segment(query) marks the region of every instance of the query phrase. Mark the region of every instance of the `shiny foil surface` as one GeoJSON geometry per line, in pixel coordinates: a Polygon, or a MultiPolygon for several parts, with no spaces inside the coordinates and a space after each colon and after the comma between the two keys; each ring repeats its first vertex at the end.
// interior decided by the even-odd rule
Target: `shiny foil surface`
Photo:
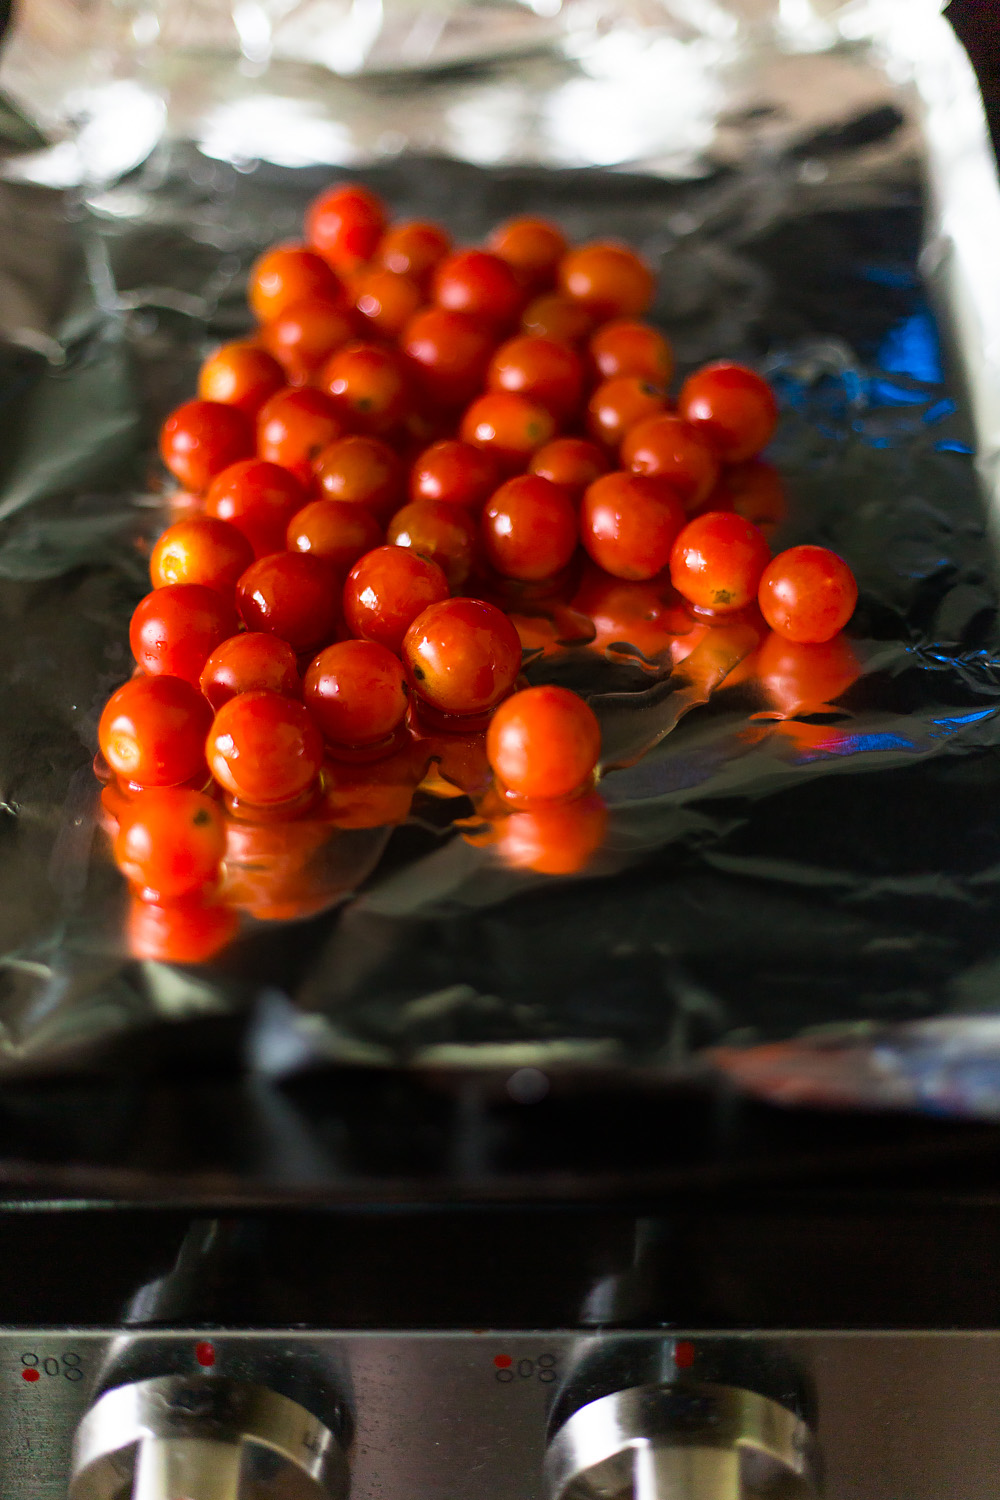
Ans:
{"type": "Polygon", "coordinates": [[[990,525],[1000,444],[998,198],[971,70],[933,4],[667,6],[662,13],[502,10],[531,33],[507,49],[494,36],[473,60],[443,55],[403,79],[389,44],[323,87],[296,57],[243,72],[223,48],[168,88],[147,53],[60,112],[68,63],[22,27],[0,77],[12,97],[3,182],[0,504],[0,1064],[8,1073],[84,1067],[154,1020],[190,1021],[255,1005],[266,1018],[253,1061],[272,1072],[293,1058],[417,1066],[635,1066],[681,1072],[708,1057],[768,1096],[917,1105],[989,1114],[1000,1108],[989,1016],[1000,998],[1000,644],[990,525]],[[191,393],[205,352],[248,326],[242,292],[248,263],[265,244],[294,236],[308,197],[339,175],[359,176],[385,195],[394,215],[440,218],[461,243],[517,211],[549,214],[575,238],[621,236],[648,256],[660,273],[654,318],[674,340],[681,372],[719,355],[751,361],[775,382],[783,417],[768,455],[784,476],[788,509],[773,548],[814,540],[841,552],[857,574],[861,601],[848,633],[857,665],[819,699],[756,676],[738,643],[670,671],[629,641],[546,654],[528,664],[531,681],[560,680],[588,695],[605,729],[607,836],[594,864],[576,879],[522,873],[453,826],[473,813],[467,799],[419,796],[402,827],[336,829],[310,853],[323,897],[299,920],[244,920],[239,937],[213,964],[193,969],[131,958],[125,933],[127,894],[96,823],[95,728],[103,702],[129,672],[127,618],[147,585],[148,544],[164,523],[164,478],[153,457],[158,421],[191,393]],[[219,84],[263,103],[253,124],[274,120],[266,150],[220,131],[219,84]],[[982,1061],[974,1082],[925,1087],[945,1039],[982,1061]],[[275,111],[273,99],[317,100],[338,125],[340,145],[275,111]],[[617,98],[621,111],[601,135],[593,112],[617,98]],[[920,1058],[920,1067],[885,1066],[886,1046],[920,1058]]]}

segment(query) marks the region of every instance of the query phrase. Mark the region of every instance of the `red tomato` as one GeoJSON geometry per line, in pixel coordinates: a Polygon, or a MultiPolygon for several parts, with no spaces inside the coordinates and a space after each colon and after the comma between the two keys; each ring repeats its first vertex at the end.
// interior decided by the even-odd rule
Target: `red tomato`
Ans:
{"type": "Polygon", "coordinates": [[[679,412],[724,462],[733,463],[753,457],[769,442],[776,428],[778,417],[777,403],[769,384],[753,371],[736,363],[721,361],[702,367],[685,381],[678,400],[679,412]]]}
{"type": "Polygon", "coordinates": [[[626,376],[605,381],[595,389],[588,404],[587,423],[592,438],[616,450],[631,429],[636,425],[664,411],[666,404],[665,392],[640,377],[626,376]]]}
{"type": "Polygon", "coordinates": [[[311,483],[313,462],[323,449],[343,435],[345,431],[344,420],[331,398],[322,391],[306,387],[280,391],[266,403],[258,415],[257,434],[258,453],[261,458],[286,468],[305,486],[311,483]]]}
{"type": "Polygon", "coordinates": [[[382,520],[395,509],[402,497],[404,479],[402,466],[395,452],[384,442],[371,436],[353,435],[339,440],[324,448],[315,461],[316,480],[326,499],[366,506],[382,520]]]}
{"type": "Polygon", "coordinates": [[[595,242],[570,251],[559,265],[559,286],[566,295],[584,304],[597,318],[604,319],[639,316],[646,311],[653,299],[655,283],[652,271],[636,254],[624,246],[615,243],[595,242]]]}
{"type": "Polygon", "coordinates": [[[287,642],[271,634],[247,631],[233,636],[221,643],[208,658],[202,671],[199,686],[214,710],[218,710],[226,701],[240,693],[264,689],[296,698],[300,696],[301,688],[295,652],[287,642]]]}
{"type": "Polygon", "coordinates": [[[198,381],[198,396],[205,400],[236,406],[251,418],[255,417],[261,405],[284,384],[284,373],[279,363],[265,350],[247,340],[224,344],[202,365],[198,381]]]}
{"type": "Polygon", "coordinates": [[[326,190],[310,203],[305,220],[306,239],[337,271],[349,272],[370,259],[379,243],[386,226],[387,218],[385,207],[376,194],[357,183],[346,183],[326,190]]]}
{"type": "Polygon", "coordinates": [[[303,385],[311,380],[335,350],[355,339],[358,333],[356,314],[341,302],[331,302],[315,298],[309,298],[288,305],[278,317],[262,330],[263,339],[293,385],[303,385]]]}
{"type": "Polygon", "coordinates": [[[238,621],[233,605],[214,589],[198,584],[170,584],[156,589],[139,602],[133,614],[129,632],[131,649],[138,665],[148,676],[169,675],[197,685],[204,663],[215,647],[238,629],[238,621]]]}
{"type": "Polygon", "coordinates": [[[248,303],[260,323],[268,323],[278,317],[289,307],[306,299],[320,299],[327,302],[342,301],[342,287],[338,277],[322,257],[303,246],[276,246],[260,256],[251,269],[247,293],[248,303]]]}
{"type": "Polygon", "coordinates": [[[398,654],[407,628],[417,616],[430,605],[449,596],[447,578],[439,565],[405,548],[384,545],[368,553],[354,565],[344,585],[343,606],[347,625],[354,636],[375,641],[398,654]]]}
{"type": "Polygon", "coordinates": [[[491,390],[516,392],[546,407],[556,419],[568,418],[576,412],[582,399],[584,380],[584,366],[579,356],[568,344],[531,334],[520,334],[508,340],[497,349],[489,367],[487,383],[491,390]]]}
{"type": "Polygon", "coordinates": [[[332,399],[336,410],[348,428],[367,433],[386,433],[397,423],[404,413],[410,398],[409,386],[402,360],[395,351],[373,344],[355,341],[335,351],[324,366],[319,377],[320,385],[332,399]]]}
{"type": "Polygon", "coordinates": [[[621,449],[622,464],[638,474],[660,477],[669,481],[689,510],[695,510],[711,493],[719,474],[719,464],[714,454],[695,430],[682,418],[674,413],[662,412],[632,426],[625,436],[621,449]]]}
{"type": "Polygon", "coordinates": [[[339,577],[333,567],[322,559],[307,553],[282,552],[269,555],[254,562],[241,578],[237,588],[238,609],[248,629],[278,636],[300,654],[315,650],[330,641],[336,632],[339,615],[339,577]]]}
{"type": "Polygon", "coordinates": [[[164,905],[133,898],[130,904],[127,925],[129,950],[134,958],[174,964],[202,964],[211,959],[235,937],[238,929],[238,916],[227,906],[218,902],[201,902],[194,900],[176,904],[164,905]]]}
{"type": "Polygon", "coordinates": [[[668,386],[674,371],[673,352],[668,341],[659,331],[647,324],[628,318],[620,318],[605,324],[596,331],[590,341],[589,350],[596,369],[605,381],[630,376],[638,377],[661,389],[668,386]]]}
{"type": "Polygon", "coordinates": [[[167,528],[154,545],[150,560],[150,575],[154,589],[180,583],[204,585],[231,599],[238,578],[254,558],[254,549],[244,534],[228,522],[206,515],[180,521],[167,528]]]}
{"type": "Polygon", "coordinates": [[[601,738],[600,727],[592,709],[584,700],[567,689],[554,685],[542,685],[517,692],[498,707],[487,732],[487,753],[491,767],[503,787],[520,798],[549,800],[569,796],[588,783],[599,760],[601,738]]]}
{"type": "Polygon", "coordinates": [[[390,271],[409,277],[423,288],[435,266],[451,251],[451,238],[439,225],[422,221],[411,221],[388,227],[378,246],[375,260],[390,271]]]}
{"type": "Polygon", "coordinates": [[[511,266],[524,288],[533,295],[554,286],[558,266],[568,247],[566,238],[556,226],[546,220],[529,216],[523,216],[506,221],[493,231],[487,241],[488,248],[511,266]]]}
{"type": "Polygon", "coordinates": [[[137,675],[112,694],[101,715],[98,734],[101,752],[113,772],[124,780],[145,787],[175,786],[205,773],[204,742],[212,712],[202,696],[189,682],[170,676],[145,677],[137,675]]]}
{"type": "Polygon", "coordinates": [[[254,445],[252,424],[238,407],[219,402],[196,399],[180,405],[164,422],[160,434],[160,453],[164,463],[186,489],[196,493],[205,489],[215,475],[231,464],[252,454],[254,445]]]}
{"type": "Polygon", "coordinates": [[[466,509],[452,503],[441,501],[416,501],[402,508],[390,521],[386,535],[387,542],[396,546],[406,547],[435,562],[442,568],[452,589],[460,587],[470,575],[475,558],[478,533],[475,521],[466,509]]]}
{"type": "Polygon", "coordinates": [[[577,542],[577,517],[572,503],[561,487],[539,476],[521,475],[508,481],[497,490],[482,513],[481,532],[484,554],[495,571],[505,577],[526,581],[539,581],[551,578],[563,570],[572,558],[577,542]]]}
{"type": "Polygon", "coordinates": [[[288,551],[308,553],[324,559],[340,574],[345,574],[362,555],[377,546],[382,540],[382,531],[377,519],[365,505],[344,501],[322,499],[309,503],[289,521],[286,537],[288,551]]]}
{"type": "Polygon", "coordinates": [[[293,801],[314,783],[323,761],[323,738],[303,704],[288,697],[268,691],[253,691],[234,696],[217,711],[209,732],[206,749],[209,766],[218,784],[241,801],[260,807],[293,801]]]}
{"type": "Polygon", "coordinates": [[[114,844],[114,857],[119,868],[133,886],[139,887],[144,899],[156,902],[169,902],[192,896],[217,882],[226,844],[225,820],[217,804],[201,792],[179,788],[148,789],[131,802],[121,818],[114,844]]]}
{"type": "Polygon", "coordinates": [[[858,588],[851,570],[841,558],[824,547],[801,544],[778,554],[766,567],[760,581],[758,599],[765,620],[777,634],[796,642],[821,643],[829,640],[848,624],[857,602],[858,588]]]}
{"type": "Polygon", "coordinates": [[[415,280],[380,266],[371,266],[363,269],[352,279],[351,289],[357,311],[376,334],[387,339],[396,339],[422,303],[421,291],[415,280]]]}
{"type": "Polygon", "coordinates": [[[525,466],[534,452],[554,437],[555,424],[550,412],[544,407],[516,393],[504,392],[491,392],[472,402],[462,418],[460,435],[463,440],[490,453],[504,472],[512,473],[525,466]]]}
{"type": "Polygon", "coordinates": [[[296,477],[284,467],[264,460],[248,459],[232,465],[215,477],[206,497],[205,508],[208,516],[230,524],[245,536],[257,557],[284,549],[286,529],[292,517],[305,503],[305,491],[296,477]]]}
{"type": "Polygon", "coordinates": [[[353,639],[332,644],[316,656],[306,671],[303,687],[305,703],[328,743],[350,747],[388,743],[405,718],[408,702],[404,671],[399,659],[385,647],[373,641],[353,639]]]}
{"type": "Polygon", "coordinates": [[[464,405],[470,392],[481,387],[495,342],[493,334],[483,321],[462,313],[435,307],[418,312],[405,327],[399,344],[409,360],[418,387],[432,401],[443,407],[452,408],[464,405]]]}
{"type": "Polygon", "coordinates": [[[602,797],[595,791],[583,795],[550,802],[537,802],[534,806],[512,812],[502,820],[498,829],[497,847],[504,861],[509,865],[548,875],[574,875],[585,869],[604,841],[607,825],[607,809],[602,797]]]}
{"type": "Polygon", "coordinates": [[[485,601],[462,598],[444,600],[425,609],[409,626],[403,642],[403,659],[414,691],[434,708],[448,715],[467,716],[482,714],[492,708],[512,689],[520,670],[522,651],[516,628],[502,611],[485,601]]]}
{"type": "Polygon", "coordinates": [[[604,450],[593,442],[579,438],[566,437],[554,439],[536,452],[530,461],[529,471],[560,485],[577,501],[592,482],[608,471],[609,464],[604,450]]]}
{"type": "Polygon", "coordinates": [[[499,485],[501,477],[498,465],[492,455],[483,449],[458,440],[446,439],[430,445],[414,462],[410,477],[410,495],[413,500],[440,501],[478,509],[499,485]]]}
{"type": "Polygon", "coordinates": [[[582,303],[560,293],[546,293],[534,299],[523,312],[520,325],[526,333],[547,337],[574,345],[582,343],[592,332],[596,320],[592,312],[582,303]]]}
{"type": "Polygon", "coordinates": [[[592,558],[605,572],[622,579],[646,581],[661,572],[669,563],[674,542],[685,522],[683,505],[666,480],[615,471],[598,479],[585,492],[580,511],[580,535],[583,545],[592,558]]]}
{"type": "Polygon", "coordinates": [[[474,317],[493,329],[503,329],[515,321],[524,303],[524,295],[518,280],[510,266],[498,256],[482,250],[457,251],[439,263],[434,272],[432,294],[437,305],[449,311],[474,317]]]}
{"type": "Polygon", "coordinates": [[[751,459],[742,463],[729,466],[725,469],[713,495],[708,498],[708,508],[723,509],[729,506],[760,529],[768,539],[787,516],[787,501],[782,476],[774,465],[760,459],[751,459]],[[714,504],[716,497],[723,503],[714,504]]]}
{"type": "Polygon", "coordinates": [[[766,540],[756,527],[734,512],[708,512],[687,523],[673,545],[670,562],[671,578],[675,588],[696,607],[720,612],[741,609],[755,599],[762,574],[770,559],[770,553],[766,540]]]}

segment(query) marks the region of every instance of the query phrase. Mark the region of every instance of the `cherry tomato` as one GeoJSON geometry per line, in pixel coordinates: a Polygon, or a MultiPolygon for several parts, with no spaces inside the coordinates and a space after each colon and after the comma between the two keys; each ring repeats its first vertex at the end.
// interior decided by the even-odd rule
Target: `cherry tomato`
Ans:
{"type": "Polygon", "coordinates": [[[496,350],[489,368],[487,382],[490,390],[516,392],[546,407],[557,420],[570,417],[577,411],[583,395],[584,369],[582,359],[569,345],[552,339],[528,334],[521,334],[507,341],[496,350]]]}
{"type": "Polygon", "coordinates": [[[652,271],[634,252],[618,243],[595,242],[570,251],[559,265],[559,287],[566,295],[584,304],[597,318],[604,319],[639,316],[646,311],[653,299],[655,283],[652,271]]]}
{"type": "Polygon", "coordinates": [[[776,633],[771,633],[765,639],[756,657],[757,673],[770,703],[784,718],[819,713],[843,695],[860,674],[860,665],[850,641],[840,634],[823,643],[805,643],[791,641],[776,633]]]}
{"type": "Polygon", "coordinates": [[[217,711],[208,736],[206,750],[209,767],[221,786],[241,801],[260,807],[293,801],[313,784],[323,762],[323,738],[303,704],[283,695],[268,691],[253,691],[234,696],[217,711]]]}
{"type": "Polygon", "coordinates": [[[755,599],[762,574],[770,559],[770,553],[766,540],[756,527],[734,512],[707,512],[687,523],[673,545],[670,562],[671,577],[674,587],[696,607],[716,611],[729,611],[742,608],[755,599]]]}
{"type": "Polygon", "coordinates": [[[428,606],[449,596],[447,577],[437,564],[406,548],[383,545],[368,553],[354,565],[344,585],[343,606],[347,625],[354,636],[375,641],[398,654],[408,625],[428,606]]]}
{"type": "Polygon", "coordinates": [[[724,470],[713,496],[709,497],[709,508],[723,509],[729,506],[760,529],[768,539],[787,516],[787,500],[782,476],[775,466],[762,459],[750,459],[742,463],[729,466],[724,470]],[[717,496],[723,503],[717,505],[713,503],[717,496]]]}
{"type": "Polygon", "coordinates": [[[667,479],[690,511],[694,510],[711,494],[719,473],[718,460],[696,430],[681,417],[664,411],[632,426],[625,436],[621,449],[622,464],[637,473],[667,479]]]}
{"type": "Polygon", "coordinates": [[[588,404],[587,423],[591,436],[616,450],[626,435],[635,425],[664,411],[666,404],[665,393],[641,377],[625,376],[606,381],[599,385],[593,393],[588,404]]]}
{"type": "Polygon", "coordinates": [[[261,632],[246,631],[223,641],[209,656],[201,673],[199,686],[215,711],[239,693],[265,689],[292,697],[300,697],[301,687],[295,653],[289,643],[275,636],[261,632]]]}
{"type": "Polygon", "coordinates": [[[327,741],[334,745],[365,746],[389,742],[405,718],[408,700],[403,668],[398,658],[385,647],[373,641],[353,639],[331,645],[314,658],[306,672],[303,685],[304,701],[327,741]]]}
{"type": "Polygon", "coordinates": [[[626,643],[638,649],[647,660],[656,660],[669,650],[672,654],[677,637],[691,634],[694,624],[691,615],[671,588],[658,579],[651,582],[622,581],[594,568],[586,571],[573,601],[573,607],[591,619],[596,630],[592,648],[602,653],[612,646],[626,643]]]}
{"type": "Polygon", "coordinates": [[[573,504],[561,487],[538,475],[523,475],[509,480],[497,490],[483,511],[481,522],[481,534],[485,556],[496,572],[505,577],[528,581],[538,581],[551,578],[567,566],[577,546],[577,518],[573,504]]]}
{"type": "Polygon", "coordinates": [[[700,368],[685,381],[678,400],[679,412],[724,462],[733,463],[753,457],[769,442],[776,428],[778,417],[777,403],[769,384],[753,371],[741,365],[724,360],[700,368]]]}
{"type": "Polygon", "coordinates": [[[205,489],[214,476],[229,465],[252,454],[254,449],[253,428],[246,415],[236,407],[219,402],[196,399],[180,405],[164,422],[160,434],[160,453],[164,463],[185,488],[196,493],[205,489]]]}
{"type": "Polygon", "coordinates": [[[585,869],[604,841],[607,825],[607,808],[602,797],[596,791],[552,802],[539,801],[533,806],[512,812],[500,822],[497,844],[500,855],[508,865],[548,875],[573,875],[585,869]]]}
{"type": "Polygon", "coordinates": [[[609,574],[627,580],[647,580],[661,572],[669,563],[674,542],[685,523],[684,507],[666,480],[623,472],[614,472],[597,479],[584,494],[580,512],[580,535],[583,545],[594,561],[609,574]]]}
{"type": "Polygon", "coordinates": [[[487,753],[491,767],[503,787],[520,798],[546,800],[567,797],[588,783],[598,762],[601,742],[600,726],[591,708],[582,698],[560,686],[548,684],[529,688],[514,694],[498,707],[487,732],[487,753]]]}
{"type": "Polygon", "coordinates": [[[119,868],[133,886],[139,887],[144,899],[161,903],[186,898],[217,882],[226,844],[225,822],[217,803],[199,791],[177,788],[147,790],[131,802],[121,820],[114,844],[114,858],[119,868]]]}
{"type": "Polygon", "coordinates": [[[324,366],[319,377],[320,385],[332,399],[347,428],[374,434],[387,432],[400,420],[410,399],[409,386],[402,361],[395,351],[361,341],[354,341],[335,351],[324,366]]]}
{"type": "Polygon", "coordinates": [[[125,780],[143,787],[175,786],[205,773],[204,740],[212,714],[202,695],[187,681],[170,676],[134,677],[112,695],[101,714],[98,735],[101,752],[113,772],[125,780]]]}
{"type": "Polygon", "coordinates": [[[206,515],[227,523],[243,534],[258,557],[284,549],[286,529],[292,517],[305,502],[305,492],[299,480],[283,466],[263,460],[249,459],[232,465],[216,476],[209,489],[205,503],[206,515]]]}
{"type": "Polygon", "coordinates": [[[518,632],[505,614],[495,606],[480,600],[454,598],[429,606],[411,623],[403,641],[403,657],[411,684],[420,698],[446,715],[464,716],[479,715],[493,708],[512,689],[520,670],[522,653],[518,632]]]}
{"type": "Polygon", "coordinates": [[[325,392],[307,387],[280,391],[266,403],[258,415],[257,436],[258,453],[260,457],[288,469],[306,487],[311,483],[313,462],[325,447],[344,435],[345,423],[334,402],[325,392]]]}
{"type": "Polygon", "coordinates": [[[546,220],[529,216],[523,216],[508,220],[493,231],[487,242],[488,248],[511,266],[525,290],[533,295],[554,286],[558,265],[568,249],[566,238],[556,226],[546,220]]]}
{"type": "Polygon", "coordinates": [[[478,533],[475,521],[465,508],[448,502],[420,500],[403,507],[390,521],[385,540],[392,545],[409,548],[437,563],[444,571],[451,589],[459,588],[469,576],[475,560],[478,533]]]}
{"type": "Polygon", "coordinates": [[[605,324],[596,331],[590,340],[589,349],[594,364],[604,381],[629,376],[639,377],[660,388],[666,388],[672,378],[674,367],[673,352],[668,341],[659,331],[647,324],[628,318],[620,318],[605,324]]]}
{"type": "Polygon", "coordinates": [[[432,296],[437,305],[449,311],[474,317],[493,329],[503,329],[514,323],[524,305],[524,295],[518,279],[506,261],[487,251],[473,249],[455,252],[440,262],[435,270],[432,283],[432,296]]]}
{"type": "Polygon", "coordinates": [[[253,563],[240,579],[237,589],[237,602],[240,613],[248,629],[278,636],[300,654],[317,649],[331,640],[336,632],[339,614],[339,577],[334,568],[321,558],[305,553],[282,552],[266,556],[253,563]]]}
{"type": "Polygon", "coordinates": [[[291,245],[276,247],[264,252],[251,268],[247,292],[249,306],[260,323],[270,323],[289,307],[305,299],[317,298],[331,303],[342,299],[343,293],[340,280],[322,257],[306,247],[291,245]]]}
{"type": "Polygon", "coordinates": [[[603,449],[593,442],[579,438],[565,437],[554,439],[536,452],[530,461],[529,472],[548,479],[564,488],[577,501],[586,488],[596,479],[608,471],[608,461],[603,449]]]}
{"type": "Polygon", "coordinates": [[[522,315],[521,326],[526,333],[547,337],[575,345],[581,343],[589,337],[595,325],[595,317],[584,304],[560,293],[547,293],[536,298],[527,306],[522,315]]]}
{"type": "Polygon", "coordinates": [[[198,381],[198,396],[205,400],[236,406],[251,418],[255,418],[261,404],[285,384],[284,373],[278,361],[264,349],[247,341],[237,341],[224,344],[202,365],[198,381]]]}
{"type": "Polygon", "coordinates": [[[858,595],[857,584],[849,567],[837,554],[820,546],[800,545],[779,553],[767,566],[760,581],[758,599],[764,618],[773,631],[789,640],[806,643],[821,643],[829,640],[844,627],[853,614],[858,595]]]}
{"type": "Polygon", "coordinates": [[[337,440],[320,453],[315,462],[316,479],[323,494],[329,500],[365,505],[376,515],[383,518],[394,510],[402,496],[404,481],[402,465],[392,448],[377,438],[359,434],[337,440]]]}
{"type": "Polygon", "coordinates": [[[448,408],[460,407],[468,400],[469,392],[481,387],[495,342],[492,332],[482,321],[462,313],[434,307],[418,312],[403,331],[400,344],[409,361],[417,385],[431,401],[448,408]]]}
{"type": "Polygon", "coordinates": [[[389,226],[379,244],[376,253],[377,262],[392,272],[412,278],[421,288],[425,287],[434,268],[450,252],[452,243],[448,234],[438,225],[423,221],[411,221],[389,226]]]}
{"type": "Polygon", "coordinates": [[[380,266],[371,266],[363,269],[352,279],[351,286],[355,307],[376,335],[389,339],[396,339],[423,302],[421,291],[415,280],[380,266]]]}
{"type": "Polygon", "coordinates": [[[550,412],[544,407],[516,393],[499,391],[486,394],[471,403],[462,418],[460,436],[464,441],[488,451],[494,456],[502,471],[509,474],[523,468],[535,451],[551,440],[555,431],[555,424],[550,412]]]}
{"type": "Polygon", "coordinates": [[[262,330],[263,339],[293,385],[301,385],[310,381],[334,351],[356,338],[358,333],[356,314],[342,302],[331,302],[315,298],[308,298],[288,305],[277,318],[262,330]]]}
{"type": "Polygon", "coordinates": [[[239,628],[234,606],[214,589],[198,584],[170,584],[156,589],[139,602],[132,616],[129,633],[131,649],[138,665],[149,676],[170,675],[197,685],[204,663],[215,647],[239,628]]]}
{"type": "Polygon", "coordinates": [[[497,463],[489,452],[459,440],[445,439],[426,448],[414,462],[410,476],[410,494],[412,499],[438,501],[478,509],[499,485],[501,477],[497,463]]]}
{"type": "Polygon", "coordinates": [[[340,574],[345,574],[358,559],[382,541],[382,531],[377,519],[364,505],[346,501],[321,499],[308,504],[291,519],[287,529],[286,544],[289,551],[308,553],[324,559],[340,574]]]}
{"type": "Polygon", "coordinates": [[[133,897],[129,907],[127,930],[129,950],[133,958],[176,964],[202,964],[215,956],[236,936],[239,918],[230,908],[220,902],[191,900],[169,905],[149,902],[133,897]]]}
{"type": "Polygon", "coordinates": [[[307,211],[305,222],[306,239],[336,271],[350,272],[372,257],[385,229],[387,220],[385,208],[378,196],[358,183],[347,183],[328,189],[313,200],[307,211]]]}
{"type": "Polygon", "coordinates": [[[254,549],[242,532],[228,522],[206,515],[180,521],[167,528],[154,545],[150,560],[150,575],[154,589],[173,584],[199,584],[214,589],[231,600],[237,579],[254,558],[254,549]]]}

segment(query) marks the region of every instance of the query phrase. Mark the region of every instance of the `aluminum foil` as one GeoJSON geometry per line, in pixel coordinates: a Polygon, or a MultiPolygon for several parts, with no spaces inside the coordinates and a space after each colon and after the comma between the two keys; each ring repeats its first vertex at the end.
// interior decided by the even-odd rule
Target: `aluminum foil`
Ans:
{"type": "MultiPolygon", "coordinates": [[[[343,26],[369,25],[352,57],[340,51],[332,6],[318,3],[279,16],[266,35],[215,11],[115,9],[101,48],[82,56],[62,9],[28,11],[6,54],[0,269],[5,438],[0,459],[0,1065],[7,1072],[84,1067],[150,1023],[253,1009],[252,1065],[272,1072],[318,1058],[418,1066],[640,1066],[680,1072],[707,1057],[773,1097],[809,1096],[918,1106],[931,1096],[883,1062],[897,1046],[930,1073],[947,1039],[990,1057],[1000,983],[1000,641],[989,531],[1000,471],[1000,200],[971,69],[931,0],[600,5],[344,9],[343,26]],[[199,970],[131,960],[122,934],[126,897],[97,828],[92,759],[99,708],[128,671],[127,616],[145,588],[145,547],[162,522],[162,481],[150,457],[157,421],[189,393],[205,350],[245,325],[242,278],[259,247],[289,233],[333,166],[365,177],[401,215],[433,214],[469,240],[515,210],[546,211],[575,235],[624,235],[660,266],[657,318],[674,339],[682,369],[724,352],[765,368],[782,396],[782,421],[770,455],[785,476],[789,514],[776,542],[824,541],[850,559],[862,591],[851,635],[856,680],[825,704],[787,699],[781,717],[754,675],[650,674],[632,652],[569,651],[531,666],[588,691],[622,767],[603,778],[609,833],[596,865],[578,880],[525,875],[454,833],[455,807],[425,799],[398,830],[349,830],[328,849],[330,897],[307,921],[251,922],[219,962],[199,970]],[[321,57],[301,38],[326,37],[321,57]]],[[[996,1113],[1000,1086],[977,1085],[937,1089],[932,1107],[996,1113]]]]}

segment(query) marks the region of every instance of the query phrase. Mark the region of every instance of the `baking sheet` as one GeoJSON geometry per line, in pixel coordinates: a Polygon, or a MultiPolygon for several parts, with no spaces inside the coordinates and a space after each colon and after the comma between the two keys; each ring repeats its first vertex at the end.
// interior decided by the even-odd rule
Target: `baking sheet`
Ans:
{"type": "MultiPolygon", "coordinates": [[[[830,711],[774,721],[752,682],[721,689],[701,704],[684,676],[653,683],[634,665],[573,653],[530,669],[586,685],[613,738],[628,707],[669,732],[655,751],[601,784],[611,813],[606,848],[586,878],[561,881],[514,872],[453,834],[439,804],[421,803],[401,830],[339,836],[330,854],[341,884],[337,899],[307,922],[253,924],[214,968],[193,971],[129,960],[122,938],[124,893],[95,829],[91,759],[101,704],[127,673],[127,615],[146,587],[143,545],[162,523],[160,482],[149,455],[158,419],[189,392],[205,349],[243,326],[242,274],[260,245],[293,231],[306,199],[330,178],[328,138],[281,125],[270,160],[249,160],[218,132],[218,88],[237,71],[222,53],[166,102],[150,67],[118,82],[164,104],[137,163],[93,153],[94,136],[115,137],[115,110],[73,122],[36,110],[50,145],[10,155],[0,193],[7,234],[0,259],[5,434],[0,465],[0,839],[0,1064],[7,1072],[85,1066],[130,1029],[257,1005],[267,1017],[259,1067],[311,1059],[441,1066],[651,1066],[683,1071],[709,1047],[734,1071],[758,1044],[847,1029],[846,1063],[864,1053],[869,1030],[996,1011],[1000,917],[1000,645],[988,528],[1000,454],[1000,288],[990,247],[1000,243],[1000,205],[969,65],[932,4],[887,2],[837,7],[669,7],[654,21],[629,10],[603,32],[577,8],[553,52],[550,16],[525,57],[409,79],[339,81],[328,110],[338,112],[344,158],[403,215],[431,213],[467,239],[520,208],[549,212],[575,234],[623,234],[661,266],[657,316],[674,340],[682,368],[722,352],[759,363],[778,384],[784,415],[770,455],[786,475],[790,514],[778,544],[819,539],[850,559],[862,589],[851,639],[864,671],[830,711]],[[660,46],[634,130],[565,160],[566,119],[617,96],[628,73],[596,40],[641,35],[647,25],[660,46]],[[688,102],[652,107],[686,58],[688,102]],[[371,131],[388,108],[415,132],[371,131]],[[531,115],[517,114],[526,79],[533,80],[531,115]]],[[[20,35],[0,79],[31,116],[30,56],[54,100],[60,64],[20,35]]],[[[953,1090],[951,1109],[993,1112],[1000,1090],[953,1090]]],[[[844,1067],[833,1094],[872,1099],[871,1072],[844,1067]]]]}

